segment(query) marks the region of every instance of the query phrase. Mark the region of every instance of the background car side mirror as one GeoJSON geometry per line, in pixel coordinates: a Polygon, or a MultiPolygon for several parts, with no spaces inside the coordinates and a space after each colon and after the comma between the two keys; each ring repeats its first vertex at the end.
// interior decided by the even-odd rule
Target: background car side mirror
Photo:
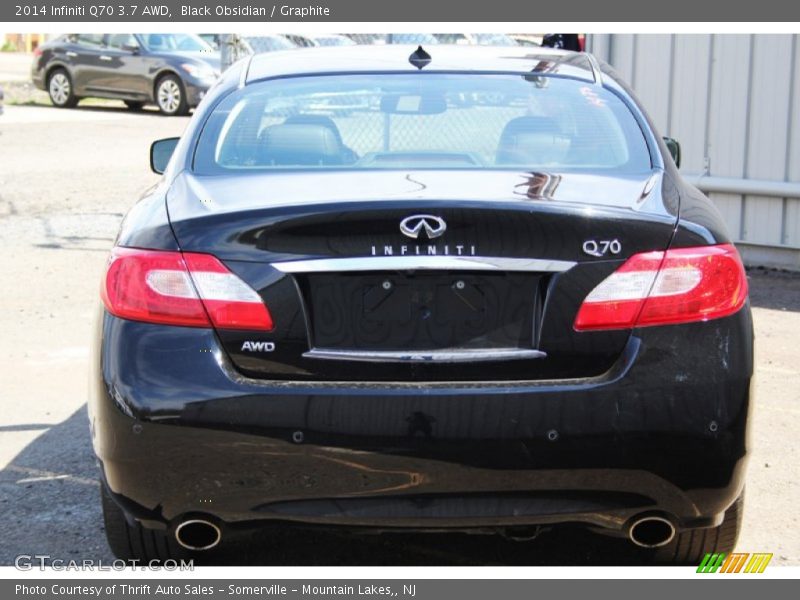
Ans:
{"type": "Polygon", "coordinates": [[[137,44],[123,44],[121,47],[122,50],[137,55],[140,53],[140,46],[137,44]]]}
{"type": "Polygon", "coordinates": [[[681,162],[681,148],[679,143],[676,139],[669,137],[664,137],[663,139],[675,163],[676,167],[680,168],[681,162]]]}
{"type": "Polygon", "coordinates": [[[180,138],[176,137],[157,140],[152,143],[150,149],[150,165],[152,170],[158,174],[163,174],[167,167],[180,138]]]}

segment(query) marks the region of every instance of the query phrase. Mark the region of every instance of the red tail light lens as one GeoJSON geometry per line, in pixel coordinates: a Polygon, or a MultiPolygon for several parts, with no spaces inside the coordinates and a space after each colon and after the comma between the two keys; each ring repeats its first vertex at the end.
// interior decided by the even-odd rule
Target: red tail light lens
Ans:
{"type": "Polygon", "coordinates": [[[117,247],[112,250],[101,295],[107,309],[112,315],[131,320],[194,327],[215,327],[223,329],[272,330],[273,323],[270,313],[257,292],[226,268],[218,259],[212,255],[135,249],[117,247]]]}
{"type": "Polygon", "coordinates": [[[732,244],[675,249],[637,254],[628,259],[625,263],[590,292],[579,309],[574,326],[577,331],[627,328],[682,323],[720,318],[737,312],[745,303],[748,292],[746,275],[738,253],[732,244]]]}

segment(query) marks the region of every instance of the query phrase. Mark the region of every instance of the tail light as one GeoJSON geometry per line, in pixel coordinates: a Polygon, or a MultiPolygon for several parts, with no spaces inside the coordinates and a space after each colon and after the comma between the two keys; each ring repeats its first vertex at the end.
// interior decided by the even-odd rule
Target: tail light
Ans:
{"type": "Polygon", "coordinates": [[[112,250],[101,292],[102,299],[109,313],[122,318],[146,322],[195,327],[215,327],[225,329],[272,330],[273,322],[267,307],[257,293],[212,255],[135,249],[118,247],[112,250]]]}
{"type": "Polygon", "coordinates": [[[42,56],[43,52],[40,47],[37,46],[33,51],[33,56],[36,58],[38,58],[42,56]]]}
{"type": "Polygon", "coordinates": [[[591,291],[579,309],[574,326],[577,331],[588,330],[619,329],[702,321],[728,316],[738,311],[745,303],[748,292],[746,275],[738,253],[732,244],[675,249],[635,254],[591,291]]]}

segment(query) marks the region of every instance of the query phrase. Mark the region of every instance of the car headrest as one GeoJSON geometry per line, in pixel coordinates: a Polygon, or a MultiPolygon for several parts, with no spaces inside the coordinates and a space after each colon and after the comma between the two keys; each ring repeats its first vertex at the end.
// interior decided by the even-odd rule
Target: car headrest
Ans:
{"type": "Polygon", "coordinates": [[[570,142],[566,136],[562,135],[556,122],[551,118],[540,116],[523,116],[511,120],[505,127],[500,137],[496,158],[496,164],[502,164],[537,165],[561,162],[569,149],[570,142]]]}
{"type": "Polygon", "coordinates": [[[342,163],[343,147],[335,132],[323,125],[296,123],[285,123],[274,125],[264,130],[261,136],[261,149],[263,160],[266,164],[279,165],[336,165],[342,163]]]}
{"type": "Polygon", "coordinates": [[[288,117],[284,122],[284,124],[291,125],[301,124],[322,126],[327,128],[333,132],[340,144],[343,144],[341,133],[333,120],[329,117],[324,115],[306,114],[299,114],[288,117]]]}

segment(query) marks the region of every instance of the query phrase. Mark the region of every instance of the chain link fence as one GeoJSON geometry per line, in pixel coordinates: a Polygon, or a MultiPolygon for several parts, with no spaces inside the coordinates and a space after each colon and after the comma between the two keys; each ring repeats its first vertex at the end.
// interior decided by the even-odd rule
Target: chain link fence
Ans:
{"type": "MultiPolygon", "coordinates": [[[[489,98],[466,98],[456,95],[448,96],[446,110],[437,114],[389,114],[372,105],[375,97],[367,98],[354,94],[344,93],[333,97],[329,94],[322,103],[307,102],[304,106],[278,109],[267,113],[261,121],[261,131],[271,126],[281,124],[299,114],[306,116],[313,115],[330,119],[339,131],[343,144],[360,157],[373,153],[392,152],[402,161],[402,152],[422,153],[429,152],[438,154],[437,163],[447,159],[441,153],[468,153],[476,164],[493,164],[504,127],[513,119],[525,114],[525,106],[492,106],[489,98]]],[[[464,164],[464,155],[454,159],[464,164]]]]}

